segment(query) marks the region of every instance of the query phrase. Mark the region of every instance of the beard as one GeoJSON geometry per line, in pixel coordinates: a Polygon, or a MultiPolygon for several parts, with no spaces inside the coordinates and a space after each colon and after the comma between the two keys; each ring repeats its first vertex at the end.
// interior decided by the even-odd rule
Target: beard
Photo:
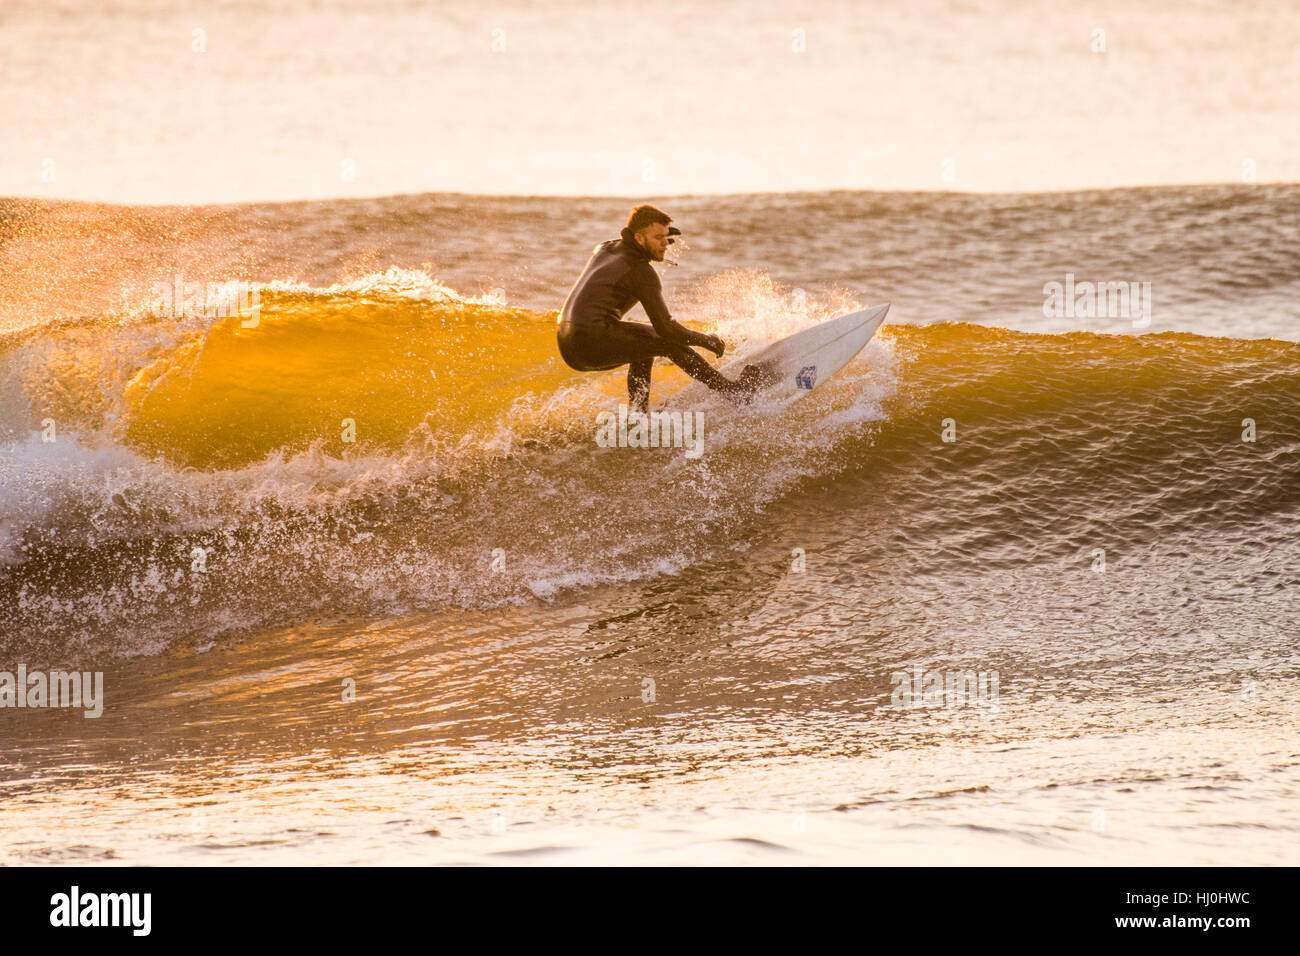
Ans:
{"type": "Polygon", "coordinates": [[[652,261],[664,261],[664,254],[658,253],[653,248],[647,244],[637,242],[649,257],[650,257],[652,261]]]}

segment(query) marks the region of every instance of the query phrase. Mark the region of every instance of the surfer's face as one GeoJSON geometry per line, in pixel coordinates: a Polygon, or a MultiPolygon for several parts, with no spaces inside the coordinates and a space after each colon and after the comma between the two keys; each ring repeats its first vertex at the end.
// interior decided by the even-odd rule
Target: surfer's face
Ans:
{"type": "Polygon", "coordinates": [[[655,224],[646,227],[635,235],[642,246],[654,261],[663,261],[668,247],[668,226],[664,224],[655,224]]]}

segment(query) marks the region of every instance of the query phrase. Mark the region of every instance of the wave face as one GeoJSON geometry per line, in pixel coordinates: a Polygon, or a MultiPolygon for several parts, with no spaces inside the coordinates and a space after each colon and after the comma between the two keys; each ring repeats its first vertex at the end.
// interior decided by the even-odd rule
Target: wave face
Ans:
{"type": "MultiPolygon", "coordinates": [[[[597,415],[626,399],[622,374],[573,374],[554,353],[554,314],[507,306],[499,297],[462,295],[423,272],[392,270],[328,288],[281,281],[260,287],[260,319],[250,328],[238,317],[160,321],[143,310],[10,334],[0,347],[3,496],[0,500],[0,604],[7,648],[59,660],[87,653],[133,655],[312,618],[542,601],[604,585],[670,575],[751,549],[787,551],[829,526],[860,541],[862,562],[887,578],[953,580],[983,568],[1088,560],[1094,548],[1152,546],[1256,548],[1270,555],[1258,570],[1269,587],[1295,586],[1294,531],[1300,504],[1300,345],[1276,339],[1209,338],[1180,332],[1130,337],[1086,332],[1046,335],[959,323],[890,326],[837,378],[796,404],[744,412],[711,406],[705,411],[704,454],[695,460],[678,449],[601,448],[595,440],[597,415]]],[[[738,304],[715,327],[742,357],[793,331],[864,303],[828,297],[790,314],[787,292],[765,277],[726,275],[714,278],[714,297],[738,304]]],[[[655,396],[685,384],[681,373],[661,365],[655,371],[655,396]]]]}

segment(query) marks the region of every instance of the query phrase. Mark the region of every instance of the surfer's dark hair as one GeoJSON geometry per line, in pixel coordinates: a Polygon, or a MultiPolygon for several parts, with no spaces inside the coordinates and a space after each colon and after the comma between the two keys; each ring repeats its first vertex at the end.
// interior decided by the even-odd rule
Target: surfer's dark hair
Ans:
{"type": "Polygon", "coordinates": [[[634,207],[629,216],[626,227],[634,234],[653,224],[660,224],[667,225],[672,222],[671,217],[653,205],[645,204],[634,207]]]}

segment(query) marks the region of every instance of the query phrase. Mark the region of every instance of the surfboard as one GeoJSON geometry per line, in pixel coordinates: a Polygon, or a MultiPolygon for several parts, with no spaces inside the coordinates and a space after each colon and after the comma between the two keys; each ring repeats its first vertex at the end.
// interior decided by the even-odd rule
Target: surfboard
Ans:
{"type": "MultiPolygon", "coordinates": [[[[728,378],[736,379],[746,365],[756,365],[762,370],[764,383],[755,394],[755,403],[794,400],[816,389],[852,360],[871,340],[888,312],[888,304],[844,315],[793,334],[776,342],[754,355],[733,361],[719,371],[728,378]]],[[[693,381],[661,403],[660,409],[681,409],[710,401],[715,395],[702,383],[693,381]]]]}

